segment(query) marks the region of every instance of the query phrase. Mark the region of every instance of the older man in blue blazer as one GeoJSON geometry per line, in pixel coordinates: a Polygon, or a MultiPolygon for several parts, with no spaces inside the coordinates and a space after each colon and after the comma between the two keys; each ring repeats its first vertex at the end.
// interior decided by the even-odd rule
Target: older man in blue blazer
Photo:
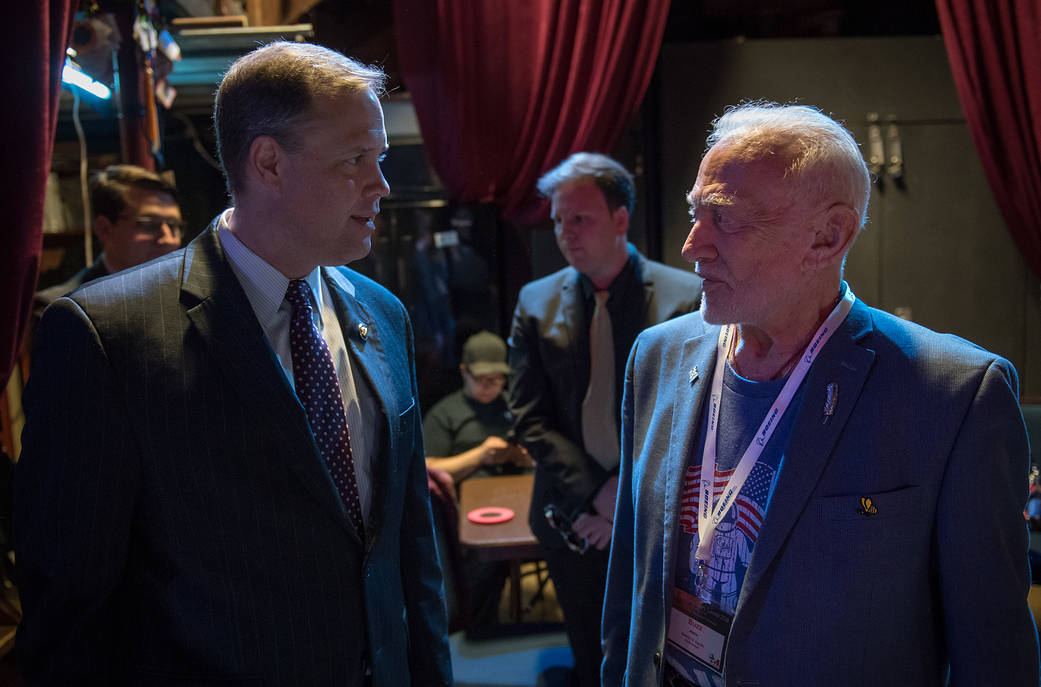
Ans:
{"type": "Polygon", "coordinates": [[[323,47],[276,42],[239,59],[224,77],[216,99],[215,120],[222,163],[235,204],[183,250],[91,284],[55,301],[44,314],[26,398],[27,420],[16,478],[16,552],[24,616],[15,644],[29,685],[327,685],[364,687],[451,684],[445,613],[429,503],[413,360],[412,331],[402,305],[387,290],[341,265],[367,255],[380,200],[390,191],[379,166],[388,144],[379,99],[384,75],[323,47]]]}
{"type": "Polygon", "coordinates": [[[623,401],[622,460],[604,617],[603,685],[740,686],[1039,685],[1037,636],[1026,600],[1029,583],[1027,534],[1023,519],[1028,455],[1015,371],[1007,361],[957,337],[932,332],[862,304],[842,278],[843,259],[863,224],[870,188],[867,170],[851,135],[831,119],[809,107],[746,105],[718,119],[689,199],[693,226],[682,252],[704,281],[701,311],[649,329],[637,339],[629,360],[623,401]]]}

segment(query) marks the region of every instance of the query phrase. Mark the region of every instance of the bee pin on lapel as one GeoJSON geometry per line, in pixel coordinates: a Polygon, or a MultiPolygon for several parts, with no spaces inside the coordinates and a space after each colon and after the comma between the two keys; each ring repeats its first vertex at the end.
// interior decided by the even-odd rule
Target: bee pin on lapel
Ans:
{"type": "Polygon", "coordinates": [[[365,323],[358,323],[357,328],[357,332],[362,341],[366,341],[369,332],[368,327],[365,323]]]}
{"type": "Polygon", "coordinates": [[[699,377],[699,373],[696,365],[689,370],[688,377],[689,384],[692,385],[697,381],[699,377]]]}
{"type": "Polygon", "coordinates": [[[877,507],[874,505],[871,497],[860,497],[861,507],[857,512],[862,515],[869,516],[877,515],[878,513],[877,507]]]}

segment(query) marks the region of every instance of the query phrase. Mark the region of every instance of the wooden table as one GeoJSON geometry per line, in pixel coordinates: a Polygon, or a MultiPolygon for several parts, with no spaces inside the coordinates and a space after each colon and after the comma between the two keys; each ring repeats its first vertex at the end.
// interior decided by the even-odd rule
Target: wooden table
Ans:
{"type": "Polygon", "coordinates": [[[534,474],[484,477],[467,480],[460,485],[459,540],[462,546],[474,551],[479,559],[487,561],[508,561],[510,565],[511,597],[511,610],[515,621],[519,622],[521,618],[520,569],[521,562],[542,558],[541,547],[531,531],[528,523],[530,503],[534,474]],[[470,521],[466,515],[474,509],[483,507],[506,507],[514,511],[514,517],[507,522],[496,524],[477,524],[470,521]]]}

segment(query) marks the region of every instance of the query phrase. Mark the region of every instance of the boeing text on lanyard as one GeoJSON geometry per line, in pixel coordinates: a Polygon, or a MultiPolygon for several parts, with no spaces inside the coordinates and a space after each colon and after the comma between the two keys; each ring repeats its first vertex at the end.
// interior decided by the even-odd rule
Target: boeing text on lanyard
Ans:
{"type": "MultiPolygon", "coordinates": [[[[716,529],[731,508],[816,358],[826,343],[846,318],[856,299],[847,285],[844,296],[817,330],[759,427],[754,438],[746,449],[717,501],[713,504],[714,483],[716,475],[716,443],[725,365],[736,334],[736,325],[722,327],[717,345],[717,356],[713,374],[707,428],[702,458],[698,511],[698,544],[694,557],[696,565],[695,586],[698,596],[706,601],[710,559],[716,529]]],[[[706,622],[707,618],[687,618],[682,632],[673,633],[670,628],[670,638],[702,663],[720,673],[729,623],[706,622]]]]}

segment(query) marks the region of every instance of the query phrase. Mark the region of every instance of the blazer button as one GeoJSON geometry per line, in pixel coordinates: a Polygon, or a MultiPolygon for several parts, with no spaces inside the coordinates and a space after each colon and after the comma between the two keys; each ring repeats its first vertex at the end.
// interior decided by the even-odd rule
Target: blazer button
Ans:
{"type": "Polygon", "coordinates": [[[653,659],[653,660],[655,667],[660,667],[661,663],[662,655],[660,651],[654,654],[653,659]]]}

